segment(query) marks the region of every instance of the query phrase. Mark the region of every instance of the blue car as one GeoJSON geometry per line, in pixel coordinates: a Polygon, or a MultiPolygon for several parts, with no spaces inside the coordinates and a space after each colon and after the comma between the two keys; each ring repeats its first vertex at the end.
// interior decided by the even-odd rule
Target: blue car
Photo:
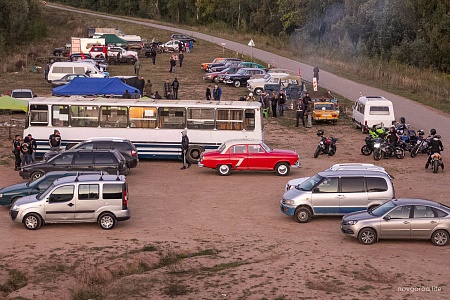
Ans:
{"type": "MultiPolygon", "coordinates": [[[[100,174],[100,172],[94,171],[79,172],[75,171],[56,171],[52,172],[49,172],[44,175],[38,179],[34,181],[16,184],[5,187],[0,190],[0,206],[7,206],[12,205],[13,202],[22,197],[37,194],[46,190],[56,179],[67,176],[83,175],[94,174],[100,174]]],[[[107,174],[105,171],[103,174],[107,174]]]]}

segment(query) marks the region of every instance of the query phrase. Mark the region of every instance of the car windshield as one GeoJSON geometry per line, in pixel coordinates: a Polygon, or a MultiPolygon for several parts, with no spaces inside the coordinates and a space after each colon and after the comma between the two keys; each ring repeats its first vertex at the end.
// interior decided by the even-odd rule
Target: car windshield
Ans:
{"type": "Polygon", "coordinates": [[[311,191],[313,187],[319,183],[323,178],[323,177],[317,174],[317,175],[314,176],[309,178],[300,184],[295,187],[296,189],[306,191],[311,191]]]}
{"type": "Polygon", "coordinates": [[[43,176],[38,179],[34,181],[31,181],[26,184],[27,187],[34,186],[38,186],[41,182],[45,180],[46,178],[47,177],[43,176]]]}
{"type": "Polygon", "coordinates": [[[273,151],[272,148],[271,148],[264,143],[261,143],[261,145],[265,150],[268,154],[269,153],[273,151]]]}
{"type": "Polygon", "coordinates": [[[389,211],[396,206],[398,206],[392,201],[388,201],[390,202],[387,202],[370,211],[367,211],[372,215],[380,217],[389,211]]]}

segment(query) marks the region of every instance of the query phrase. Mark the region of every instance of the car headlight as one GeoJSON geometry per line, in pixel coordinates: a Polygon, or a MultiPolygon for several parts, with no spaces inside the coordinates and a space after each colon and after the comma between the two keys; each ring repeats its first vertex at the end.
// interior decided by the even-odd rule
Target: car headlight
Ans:
{"type": "Polygon", "coordinates": [[[344,221],[344,224],[347,225],[354,225],[359,221],[355,220],[347,220],[349,221],[344,221]]]}
{"type": "Polygon", "coordinates": [[[18,210],[20,206],[21,205],[16,204],[10,209],[13,210],[18,210]]]}
{"type": "Polygon", "coordinates": [[[289,205],[294,205],[295,203],[295,201],[293,200],[284,200],[284,204],[289,205]]]}
{"type": "Polygon", "coordinates": [[[0,198],[4,197],[2,196],[4,195],[0,193],[0,198]]]}

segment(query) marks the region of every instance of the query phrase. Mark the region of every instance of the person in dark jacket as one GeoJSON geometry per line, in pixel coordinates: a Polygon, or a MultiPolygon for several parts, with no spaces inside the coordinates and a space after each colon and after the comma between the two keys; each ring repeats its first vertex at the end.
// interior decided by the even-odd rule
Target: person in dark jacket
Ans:
{"type": "MultiPolygon", "coordinates": [[[[425,166],[425,169],[429,169],[428,168],[431,162],[433,154],[437,153],[440,154],[440,152],[444,150],[444,149],[441,139],[440,141],[441,136],[436,134],[430,139],[430,140],[428,144],[428,150],[429,156],[425,166]]],[[[444,165],[442,162],[441,167],[443,171],[444,169],[444,165]]]]}
{"type": "Polygon", "coordinates": [[[131,95],[128,90],[125,90],[124,95],[123,93],[122,98],[127,99],[131,99],[131,95]]]}
{"type": "Polygon", "coordinates": [[[272,116],[276,118],[277,116],[277,110],[278,96],[275,91],[272,91],[272,94],[270,98],[271,102],[272,110],[272,116]]]}
{"type": "Polygon", "coordinates": [[[177,100],[178,98],[179,81],[175,78],[172,83],[171,86],[172,84],[173,95],[173,99],[177,100]]]}
{"type": "Polygon", "coordinates": [[[213,96],[214,100],[219,101],[220,101],[222,93],[222,89],[217,85],[216,84],[213,90],[213,96]]]}
{"type": "Polygon", "coordinates": [[[299,127],[299,121],[301,118],[303,127],[305,127],[305,124],[304,115],[306,111],[306,107],[304,104],[303,99],[299,98],[296,103],[296,127],[299,127]]]}
{"type": "Polygon", "coordinates": [[[151,52],[152,62],[154,66],[156,62],[156,54],[157,56],[156,46],[153,46],[151,49],[151,50],[150,54],[151,52]]]}
{"type": "Polygon", "coordinates": [[[206,100],[210,100],[211,98],[211,92],[210,85],[208,85],[206,89],[205,96],[206,96],[206,100]]]}
{"type": "Polygon", "coordinates": [[[28,134],[28,136],[24,138],[24,143],[28,143],[29,147],[29,151],[31,156],[31,163],[35,163],[35,153],[37,149],[37,145],[36,138],[35,140],[32,136],[32,134],[28,134]]]}
{"type": "Polygon", "coordinates": [[[21,151],[21,136],[19,135],[15,135],[15,137],[13,141],[12,142],[13,149],[12,152],[14,154],[15,158],[15,169],[16,171],[20,170],[21,162],[20,149],[21,151]]]}
{"type": "Polygon", "coordinates": [[[286,102],[286,96],[283,91],[284,90],[280,90],[278,97],[278,108],[279,116],[282,117],[284,116],[284,106],[286,102]]]}
{"type": "Polygon", "coordinates": [[[60,131],[55,129],[53,134],[50,135],[49,138],[50,151],[60,151],[61,140],[60,131]]]}
{"type": "Polygon", "coordinates": [[[184,59],[184,54],[182,50],[180,50],[178,57],[179,61],[179,65],[181,69],[182,68],[182,64],[184,59]]]}
{"type": "Polygon", "coordinates": [[[166,79],[164,85],[164,92],[163,96],[166,98],[167,98],[167,94],[172,92],[172,86],[169,80],[170,79],[166,79]]]}
{"type": "Polygon", "coordinates": [[[157,90],[156,92],[155,90],[154,99],[162,99],[162,97],[157,90]]]}
{"type": "Polygon", "coordinates": [[[189,168],[191,166],[191,162],[186,158],[188,152],[189,144],[189,139],[187,135],[187,130],[185,129],[181,132],[182,134],[181,149],[182,153],[182,157],[183,165],[181,168],[182,169],[186,169],[186,163],[188,164],[187,168],[189,168]]]}

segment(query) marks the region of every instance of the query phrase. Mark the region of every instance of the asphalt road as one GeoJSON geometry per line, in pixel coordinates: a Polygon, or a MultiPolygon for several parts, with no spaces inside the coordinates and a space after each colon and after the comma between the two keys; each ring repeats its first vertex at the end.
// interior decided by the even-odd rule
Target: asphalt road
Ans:
{"type": "MultiPolygon", "coordinates": [[[[320,70],[319,75],[320,80],[319,85],[335,93],[337,93],[349,99],[356,100],[360,95],[377,96],[382,96],[392,101],[394,105],[395,114],[397,121],[402,116],[406,118],[406,122],[416,129],[423,129],[427,134],[431,128],[435,128],[442,137],[443,143],[447,149],[450,144],[450,115],[413,101],[407,98],[376,88],[349,80],[335,75],[324,70],[320,70]]],[[[290,69],[296,72],[300,68],[302,76],[305,80],[312,82],[313,72],[313,67],[303,63],[262,50],[258,49],[258,41],[255,41],[256,46],[252,48],[247,45],[242,44],[205,34],[181,29],[174,27],[127,19],[120,17],[106,15],[102,15],[103,18],[118,20],[161,29],[174,32],[187,34],[196,38],[220,45],[225,44],[225,48],[248,55],[253,55],[253,57],[265,62],[273,64],[280,68],[290,69]]],[[[98,18],[99,14],[90,12],[80,11],[76,9],[68,8],[47,4],[47,6],[58,9],[91,15],[98,18]]]]}

